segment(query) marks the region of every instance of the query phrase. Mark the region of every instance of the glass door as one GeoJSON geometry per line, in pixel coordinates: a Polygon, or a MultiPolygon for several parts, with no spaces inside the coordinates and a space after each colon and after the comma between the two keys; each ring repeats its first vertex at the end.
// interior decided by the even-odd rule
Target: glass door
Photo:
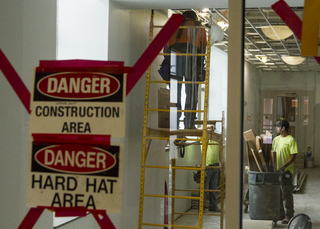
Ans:
{"type": "Polygon", "coordinates": [[[274,123],[275,125],[277,121],[282,120],[286,120],[289,122],[290,126],[290,135],[292,135],[298,142],[298,139],[296,139],[296,130],[298,129],[299,117],[299,93],[291,92],[293,93],[275,93],[274,96],[275,100],[274,98],[275,103],[274,105],[276,114],[274,117],[274,123]]]}

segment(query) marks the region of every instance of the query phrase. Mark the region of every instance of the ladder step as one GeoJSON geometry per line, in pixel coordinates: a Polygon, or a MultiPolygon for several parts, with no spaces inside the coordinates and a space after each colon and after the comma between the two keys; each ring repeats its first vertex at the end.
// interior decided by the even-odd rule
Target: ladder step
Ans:
{"type": "MultiPolygon", "coordinates": [[[[175,83],[182,84],[206,84],[206,82],[202,81],[193,82],[191,81],[175,81],[175,83]]],[[[162,80],[160,81],[150,81],[150,83],[164,83],[168,84],[172,81],[166,81],[162,80]]]]}
{"type": "MultiPolygon", "coordinates": [[[[199,215],[199,213],[194,212],[196,213],[184,212],[174,212],[174,214],[181,215],[199,215]]],[[[204,215],[219,216],[221,216],[221,213],[216,213],[206,212],[201,213],[204,215]]]]}
{"type": "MultiPolygon", "coordinates": [[[[173,189],[176,191],[185,191],[196,192],[200,192],[200,190],[198,189],[173,189]]],[[[212,192],[221,193],[221,190],[212,190],[204,189],[204,192],[212,192]]]]}
{"type": "Polygon", "coordinates": [[[168,53],[160,53],[157,55],[161,56],[159,55],[168,56],[172,55],[179,56],[208,56],[211,54],[200,54],[202,53],[197,54],[189,53],[173,53],[175,54],[168,53]]]}
{"type": "Polygon", "coordinates": [[[142,225],[149,226],[159,226],[164,227],[179,228],[194,228],[198,229],[200,227],[194,226],[188,226],[178,225],[170,224],[172,225],[166,224],[158,224],[146,223],[142,223],[142,225]]]}
{"type": "Polygon", "coordinates": [[[189,170],[201,170],[201,167],[187,166],[168,166],[152,165],[145,165],[145,168],[155,168],[170,169],[168,168],[173,169],[189,170]]]}
{"type": "Polygon", "coordinates": [[[187,199],[200,200],[200,197],[184,196],[180,196],[164,195],[160,195],[148,194],[144,194],[144,197],[151,197],[166,198],[172,198],[183,199],[187,199]]]}
{"type": "MultiPolygon", "coordinates": [[[[181,112],[196,113],[200,112],[202,113],[205,111],[203,110],[175,110],[175,112],[181,112]]],[[[157,111],[166,112],[170,112],[170,109],[161,109],[149,108],[148,111],[157,111]]],[[[202,131],[204,130],[199,130],[202,131]]]]}
{"type": "MultiPolygon", "coordinates": [[[[201,167],[187,166],[168,166],[152,165],[146,165],[143,167],[148,168],[152,168],[169,169],[173,169],[190,170],[201,170],[201,167]]],[[[212,168],[221,169],[221,166],[209,166],[207,167],[205,168],[212,168]]]]}

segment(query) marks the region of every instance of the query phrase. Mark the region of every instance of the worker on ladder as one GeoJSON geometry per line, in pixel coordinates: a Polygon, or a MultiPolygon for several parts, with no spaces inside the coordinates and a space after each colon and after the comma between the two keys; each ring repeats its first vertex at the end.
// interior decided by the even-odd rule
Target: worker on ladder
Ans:
{"type": "MultiPolygon", "coordinates": [[[[205,80],[205,57],[196,54],[205,54],[207,43],[206,31],[204,28],[194,27],[195,26],[201,26],[201,22],[197,21],[197,14],[193,11],[183,11],[184,20],[180,26],[190,26],[187,28],[179,28],[170,39],[164,48],[164,53],[171,53],[171,56],[164,56],[171,59],[166,63],[170,63],[170,78],[179,81],[183,81],[183,77],[186,82],[190,81],[193,83],[185,83],[185,89],[186,97],[184,110],[196,110],[198,101],[198,84],[194,83],[195,82],[205,80]],[[178,55],[180,54],[193,54],[191,55],[178,55]]],[[[185,117],[184,121],[185,129],[195,129],[196,112],[185,112],[185,117]]],[[[181,94],[182,84],[178,82],[176,92],[177,90],[176,100],[177,106],[177,110],[181,110],[181,94]]],[[[181,116],[181,112],[177,112],[177,128],[179,128],[179,121],[181,116]]],[[[171,103],[175,103],[172,100],[171,98],[171,103]]],[[[170,86],[172,90],[172,85],[170,85],[170,86]]]]}

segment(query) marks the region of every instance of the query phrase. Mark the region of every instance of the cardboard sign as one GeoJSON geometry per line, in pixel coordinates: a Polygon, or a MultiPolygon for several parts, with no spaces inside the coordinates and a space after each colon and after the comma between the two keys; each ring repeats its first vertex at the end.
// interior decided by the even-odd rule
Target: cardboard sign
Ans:
{"type": "MultiPolygon", "coordinates": [[[[48,143],[44,138],[39,139],[37,135],[32,142],[29,157],[29,169],[27,185],[27,205],[31,207],[41,206],[60,207],[84,207],[91,210],[102,209],[108,209],[108,212],[119,213],[121,209],[122,177],[122,146],[118,145],[100,145],[99,142],[94,141],[95,136],[86,136],[88,140],[92,144],[80,143],[76,135],[71,135],[69,139],[75,140],[60,141],[58,136],[52,135],[48,143]]],[[[103,140],[101,143],[105,144],[103,140]]]]}
{"type": "Polygon", "coordinates": [[[123,74],[112,74],[96,71],[74,71],[60,71],[58,67],[55,72],[42,72],[36,71],[31,104],[30,127],[30,133],[53,133],[70,134],[74,133],[87,134],[101,134],[112,135],[112,137],[123,137],[125,133],[125,78],[123,74]]]}

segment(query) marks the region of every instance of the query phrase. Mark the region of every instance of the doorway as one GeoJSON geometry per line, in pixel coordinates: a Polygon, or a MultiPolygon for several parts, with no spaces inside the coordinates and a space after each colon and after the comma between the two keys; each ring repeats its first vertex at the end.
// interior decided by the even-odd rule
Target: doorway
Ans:
{"type": "Polygon", "coordinates": [[[309,147],[313,148],[314,144],[314,134],[313,136],[314,128],[313,123],[314,91],[262,91],[262,101],[261,105],[262,113],[262,132],[265,134],[268,130],[275,138],[275,124],[280,120],[285,120],[289,121],[290,127],[290,134],[296,139],[298,146],[299,152],[305,152],[308,146],[309,147]]]}

